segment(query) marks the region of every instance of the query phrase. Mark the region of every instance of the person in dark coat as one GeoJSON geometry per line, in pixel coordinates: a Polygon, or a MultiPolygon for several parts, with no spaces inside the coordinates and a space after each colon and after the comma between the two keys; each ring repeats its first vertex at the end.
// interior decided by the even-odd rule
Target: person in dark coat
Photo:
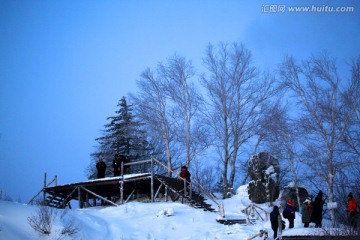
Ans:
{"type": "Polygon", "coordinates": [[[289,222],[289,228],[293,228],[294,227],[295,211],[296,210],[294,206],[293,200],[290,197],[287,201],[286,206],[285,204],[285,209],[287,213],[287,218],[289,222]]]}
{"type": "Polygon", "coordinates": [[[283,222],[279,211],[279,207],[275,205],[273,208],[273,210],[270,214],[270,217],[271,227],[274,232],[274,239],[276,239],[278,234],[279,224],[283,222]]]}
{"type": "Polygon", "coordinates": [[[115,155],[112,167],[113,168],[114,176],[119,176],[121,172],[121,162],[118,154],[115,154],[115,155]]]}
{"type": "Polygon", "coordinates": [[[321,191],[320,190],[318,194],[315,198],[314,203],[313,201],[313,206],[311,218],[311,222],[314,222],[316,228],[321,228],[322,226],[322,216],[323,206],[325,202],[325,200],[323,196],[323,192],[321,191]]]}
{"type": "Polygon", "coordinates": [[[185,187],[184,192],[186,195],[190,189],[190,185],[191,179],[190,180],[191,174],[190,172],[189,172],[187,167],[186,166],[182,166],[181,169],[180,176],[185,182],[186,189],[185,187]]]}
{"type": "Polygon", "coordinates": [[[349,212],[349,215],[348,220],[350,224],[353,228],[357,228],[357,218],[358,218],[356,210],[357,204],[357,203],[351,192],[350,192],[348,196],[348,201],[347,212],[349,212]]]}
{"type": "Polygon", "coordinates": [[[180,174],[180,177],[184,179],[185,179],[189,184],[191,180],[190,179],[191,175],[186,166],[182,166],[180,174]]]}
{"type": "Polygon", "coordinates": [[[97,165],[96,163],[97,173],[97,178],[104,178],[105,176],[105,171],[107,166],[106,165],[103,161],[104,160],[100,157],[98,160],[97,165]]]}
{"type": "Polygon", "coordinates": [[[307,197],[303,204],[302,205],[302,223],[303,223],[305,228],[308,228],[311,220],[312,207],[311,202],[311,197],[307,197]]]}

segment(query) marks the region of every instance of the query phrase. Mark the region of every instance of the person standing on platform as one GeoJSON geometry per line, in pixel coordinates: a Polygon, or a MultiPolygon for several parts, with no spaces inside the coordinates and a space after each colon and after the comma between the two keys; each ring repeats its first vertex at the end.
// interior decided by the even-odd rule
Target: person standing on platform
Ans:
{"type": "Polygon", "coordinates": [[[105,163],[104,163],[102,158],[100,157],[98,160],[97,165],[96,163],[97,173],[97,178],[104,178],[105,176],[106,167],[107,167],[105,163]]]}
{"type": "Polygon", "coordinates": [[[115,155],[112,167],[113,168],[114,176],[119,176],[121,172],[121,162],[118,154],[115,154],[115,155]]]}

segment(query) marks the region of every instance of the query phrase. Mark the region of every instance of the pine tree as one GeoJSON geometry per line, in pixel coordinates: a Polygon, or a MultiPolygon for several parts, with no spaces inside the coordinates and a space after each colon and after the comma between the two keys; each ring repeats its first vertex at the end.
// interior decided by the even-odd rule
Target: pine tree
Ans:
{"type": "MultiPolygon", "coordinates": [[[[119,102],[117,106],[119,108],[115,113],[117,115],[106,118],[110,122],[104,125],[105,129],[102,136],[96,139],[95,140],[99,143],[98,150],[90,155],[93,157],[92,162],[89,168],[89,178],[94,178],[96,175],[96,170],[95,165],[99,157],[102,157],[107,166],[106,176],[112,176],[112,164],[115,154],[120,154],[125,156],[128,162],[133,162],[143,160],[149,158],[150,150],[148,142],[145,133],[141,128],[143,124],[136,120],[132,113],[132,105],[128,104],[124,96],[119,102]]],[[[135,165],[130,168],[131,173],[145,171],[144,166],[140,167],[135,165]]]]}

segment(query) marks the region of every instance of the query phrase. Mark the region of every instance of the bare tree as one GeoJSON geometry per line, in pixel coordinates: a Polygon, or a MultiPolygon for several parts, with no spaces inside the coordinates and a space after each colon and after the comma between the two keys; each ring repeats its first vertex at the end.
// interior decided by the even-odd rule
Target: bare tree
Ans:
{"type": "Polygon", "coordinates": [[[291,180],[293,181],[296,193],[298,206],[301,206],[300,200],[299,189],[299,183],[298,170],[297,166],[301,163],[298,152],[298,145],[296,141],[296,133],[293,122],[288,114],[288,106],[282,106],[281,103],[282,99],[280,98],[279,100],[267,108],[267,109],[262,116],[263,118],[260,129],[258,132],[258,141],[256,145],[259,146],[261,142],[265,142],[264,148],[271,149],[271,153],[284,161],[284,164],[281,164],[282,168],[287,170],[291,175],[291,180]]]}
{"type": "Polygon", "coordinates": [[[344,142],[348,151],[354,155],[354,158],[360,159],[360,57],[353,61],[351,67],[352,76],[351,81],[351,85],[348,90],[343,96],[347,107],[350,111],[354,112],[350,120],[351,122],[350,127],[346,131],[344,135],[344,142]]]}
{"type": "Polygon", "coordinates": [[[214,136],[217,148],[221,156],[222,166],[223,197],[226,197],[229,190],[233,189],[236,170],[236,164],[240,147],[255,135],[258,129],[261,113],[263,109],[262,104],[274,93],[273,88],[273,79],[269,77],[260,78],[257,69],[252,65],[252,59],[250,51],[242,46],[235,43],[230,46],[224,43],[220,43],[217,50],[211,43],[207,48],[206,55],[203,61],[209,73],[209,77],[203,74],[202,79],[203,84],[207,91],[209,100],[209,108],[207,116],[207,122],[213,131],[214,136]]]}
{"type": "Polygon", "coordinates": [[[164,80],[159,75],[158,78],[149,68],[142,72],[140,80],[136,81],[140,91],[135,95],[131,95],[131,96],[136,107],[137,115],[144,123],[148,133],[153,142],[158,142],[154,145],[162,146],[166,153],[166,162],[168,169],[168,176],[172,175],[174,152],[173,150],[174,146],[175,133],[171,126],[172,126],[175,119],[168,106],[169,102],[166,96],[164,80]]]}
{"type": "Polygon", "coordinates": [[[202,152],[206,149],[208,145],[207,142],[206,131],[204,127],[200,122],[200,118],[202,103],[203,102],[199,92],[192,81],[195,75],[195,71],[191,62],[186,60],[185,58],[178,55],[175,55],[167,60],[166,64],[160,63],[158,66],[159,73],[164,82],[165,86],[164,89],[168,98],[172,101],[170,106],[171,111],[174,115],[175,119],[173,127],[175,128],[178,143],[185,149],[185,165],[189,166],[192,160],[193,160],[202,152]]]}
{"type": "MultiPolygon", "coordinates": [[[[299,65],[293,57],[286,57],[279,69],[279,72],[285,86],[291,90],[298,101],[296,102],[299,113],[296,118],[297,134],[297,141],[301,144],[304,149],[304,160],[311,169],[314,177],[319,177],[322,182],[325,183],[328,191],[328,202],[334,202],[334,179],[337,174],[353,163],[350,159],[346,159],[340,148],[340,143],[344,138],[344,134],[349,125],[350,119],[352,112],[346,107],[341,97],[350,85],[341,81],[337,71],[336,61],[332,59],[325,53],[318,56],[313,56],[299,65]]],[[[335,217],[333,209],[331,215],[332,224],[335,225],[335,217]]]]}
{"type": "Polygon", "coordinates": [[[199,125],[199,119],[202,101],[200,96],[194,85],[190,80],[195,74],[194,69],[190,62],[183,57],[175,55],[164,64],[160,62],[155,72],[147,68],[141,75],[141,79],[137,82],[140,90],[136,95],[132,95],[133,100],[137,108],[137,115],[145,124],[146,129],[153,141],[158,142],[155,145],[163,146],[166,152],[167,166],[169,170],[168,174],[171,176],[171,171],[177,163],[173,160],[179,158],[181,149],[185,156],[183,163],[188,166],[192,160],[207,147],[207,140],[203,126],[199,125]]]}

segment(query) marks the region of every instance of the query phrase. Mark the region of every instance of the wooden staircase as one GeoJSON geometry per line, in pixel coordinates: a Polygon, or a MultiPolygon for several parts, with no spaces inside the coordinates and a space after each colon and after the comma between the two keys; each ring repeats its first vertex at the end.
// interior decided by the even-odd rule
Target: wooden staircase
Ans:
{"type": "Polygon", "coordinates": [[[182,200],[184,200],[190,205],[195,208],[200,208],[206,210],[204,211],[208,211],[215,212],[216,211],[210,204],[206,203],[206,201],[204,197],[195,191],[193,189],[190,194],[189,190],[186,194],[184,191],[184,184],[183,180],[175,178],[160,175],[156,175],[156,179],[166,186],[171,190],[170,196],[174,202],[175,201],[178,200],[181,196],[182,200]]]}

